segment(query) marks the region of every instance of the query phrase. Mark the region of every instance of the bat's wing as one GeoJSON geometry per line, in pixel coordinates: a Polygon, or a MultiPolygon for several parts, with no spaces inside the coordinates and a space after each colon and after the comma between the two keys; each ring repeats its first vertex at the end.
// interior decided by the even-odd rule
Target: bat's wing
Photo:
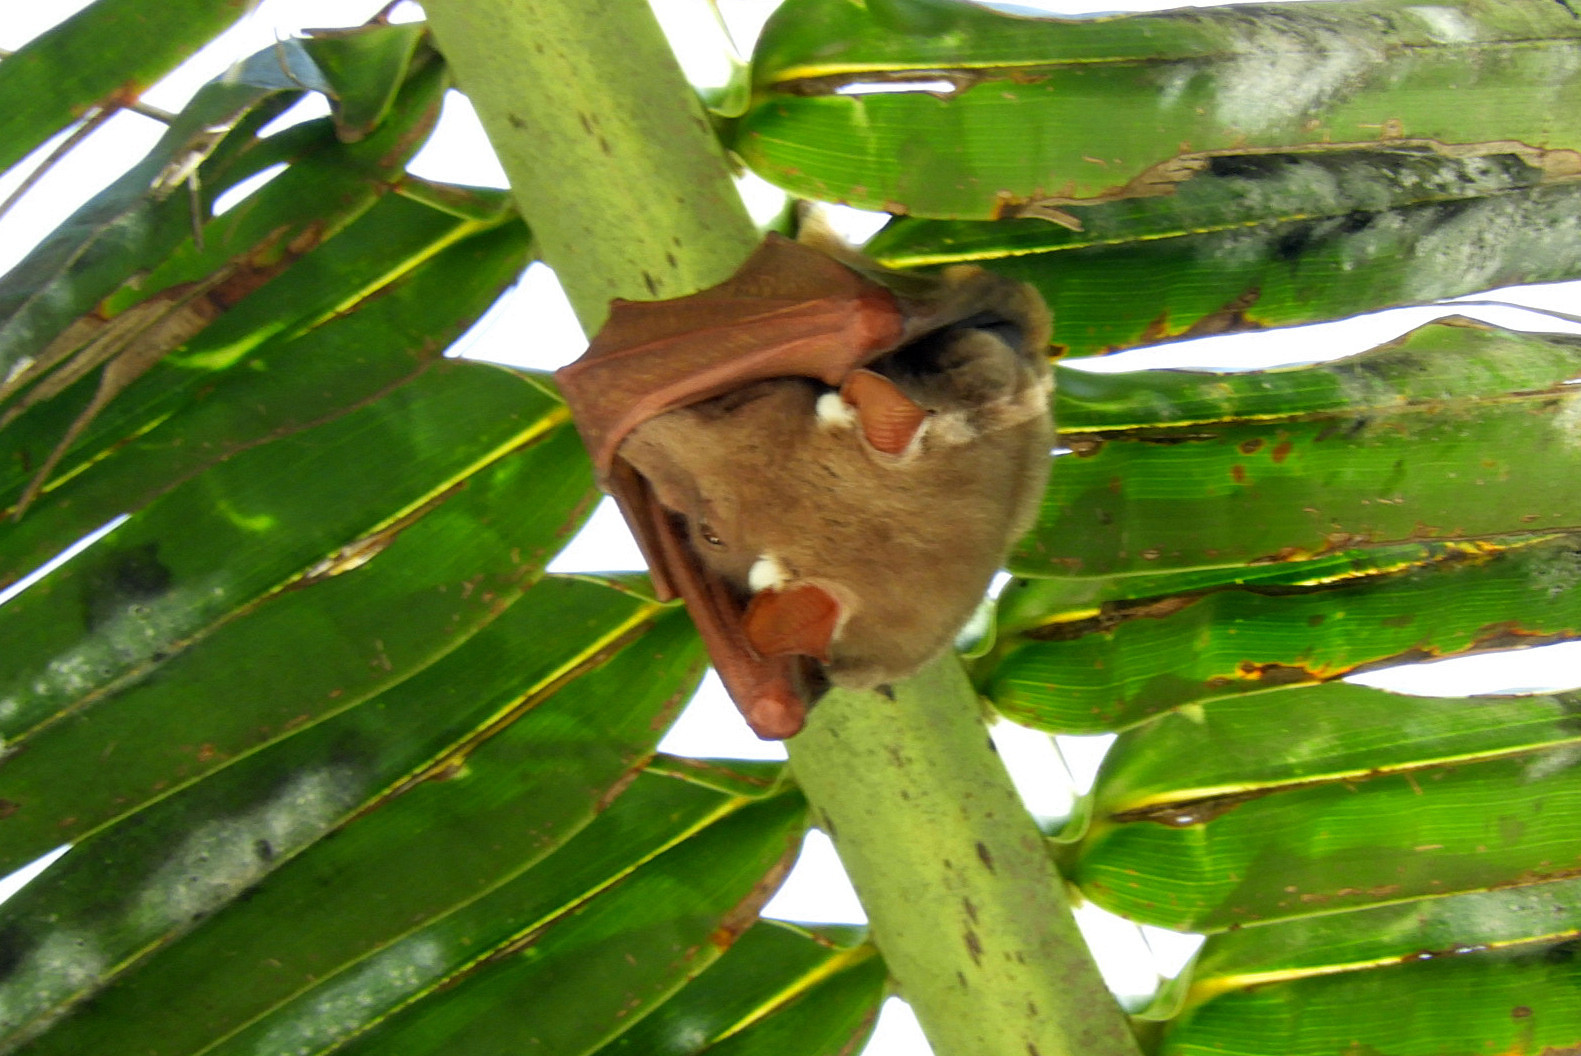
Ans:
{"type": "Polygon", "coordinates": [[[640,495],[631,505],[641,522],[628,520],[639,540],[646,535],[657,556],[646,555],[657,583],[661,568],[685,603],[723,684],[752,730],[762,739],[784,739],[799,732],[806,718],[804,658],[793,656],[766,657],[754,650],[744,634],[742,607],[725,583],[702,566],[693,553],[683,525],[659,505],[643,479],[622,462],[623,472],[636,478],[630,486],[640,495]]]}
{"type": "Polygon", "coordinates": [[[849,371],[900,342],[904,329],[904,315],[894,295],[885,287],[818,251],[772,233],[734,276],[719,285],[682,298],[653,302],[613,301],[609,319],[580,359],[555,374],[602,480],[608,477],[617,448],[632,429],[658,414],[730,392],[760,380],[791,376],[812,377],[836,388],[849,371]]]}
{"type": "MultiPolygon", "coordinates": [[[[629,432],[652,417],[772,378],[809,377],[838,389],[852,372],[925,330],[970,310],[969,305],[898,296],[872,274],[846,266],[825,253],[771,234],[736,274],[722,284],[686,297],[660,302],[613,301],[609,319],[582,358],[555,374],[594,462],[600,485],[614,496],[638,540],[661,598],[683,597],[728,691],[756,733],[773,740],[797,733],[805,717],[806,657],[763,654],[751,646],[743,627],[743,608],[727,585],[704,567],[692,550],[684,525],[660,506],[648,481],[617,453],[629,432]]],[[[899,284],[907,290],[935,288],[930,278],[905,275],[899,284]]]]}

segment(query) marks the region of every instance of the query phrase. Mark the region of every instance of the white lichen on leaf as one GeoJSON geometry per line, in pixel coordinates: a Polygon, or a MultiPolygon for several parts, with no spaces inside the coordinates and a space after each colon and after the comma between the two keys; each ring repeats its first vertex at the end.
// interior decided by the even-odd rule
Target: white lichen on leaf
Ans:
{"type": "Polygon", "coordinates": [[[1559,745],[1551,750],[1532,753],[1527,756],[1523,767],[1522,780],[1527,783],[1535,782],[1572,769],[1581,761],[1581,745],[1559,745]]]}
{"type": "Polygon", "coordinates": [[[140,932],[156,933],[183,927],[223,906],[265,875],[278,858],[291,854],[316,839],[355,803],[360,789],[352,769],[328,767],[296,775],[268,800],[241,815],[211,820],[195,827],[167,859],[142,885],[130,917],[140,932]]]}
{"type": "Polygon", "coordinates": [[[1573,194],[1528,197],[1512,196],[1475,200],[1417,231],[1408,252],[1409,272],[1402,292],[1409,301],[1428,301],[1518,281],[1541,281],[1572,273],[1581,254],[1581,215],[1577,214],[1573,194]]]}
{"type": "Polygon", "coordinates": [[[72,1002],[94,989],[108,966],[108,959],[94,937],[83,931],[61,929],[50,933],[20,959],[0,984],[0,1034],[18,1040],[35,1035],[45,1029],[69,1008],[72,1002]]]}
{"type": "Polygon", "coordinates": [[[1562,441],[1570,447],[1581,447],[1581,396],[1570,396],[1563,401],[1556,414],[1555,427],[1559,432],[1562,441]]]}
{"type": "MultiPolygon", "coordinates": [[[[13,1045],[36,1035],[106,983],[106,973],[161,941],[167,941],[239,895],[285,858],[319,838],[360,800],[363,782],[351,766],[327,766],[295,775],[252,809],[199,824],[187,834],[159,866],[117,904],[112,896],[68,923],[17,931],[11,940],[19,946],[12,969],[0,980],[0,1036],[13,1045]]],[[[50,913],[40,919],[55,923],[59,915],[50,913]]]]}
{"type": "Polygon", "coordinates": [[[381,952],[362,963],[329,980],[293,1004],[258,1039],[252,1050],[260,1056],[319,1053],[329,1050],[420,993],[440,979],[449,961],[441,944],[434,938],[414,937],[381,952]]]}
{"type": "Polygon", "coordinates": [[[1262,134],[1301,120],[1354,90],[1368,73],[1384,63],[1385,51],[1379,39],[1304,15],[1292,16],[1282,12],[1264,11],[1223,26],[1231,35],[1232,57],[1217,68],[1215,96],[1218,122],[1248,135],[1262,134]]]}
{"type": "Polygon", "coordinates": [[[1432,39],[1441,43],[1466,43],[1474,41],[1478,36],[1476,24],[1465,17],[1463,12],[1453,7],[1430,5],[1410,7],[1406,9],[1426,26],[1432,39]]]}
{"type": "Polygon", "coordinates": [[[1533,592],[1548,599],[1553,599],[1581,587],[1581,552],[1570,548],[1563,548],[1555,551],[1549,559],[1534,564],[1531,575],[1533,592]]]}
{"type": "Polygon", "coordinates": [[[10,710],[47,705],[53,710],[68,708],[80,697],[99,690],[125,672],[169,653],[174,643],[190,636],[195,629],[195,614],[214,608],[213,603],[223,592],[216,584],[196,584],[147,592],[149,596],[118,596],[92,613],[87,631],[61,652],[11,686],[4,699],[10,710]]]}

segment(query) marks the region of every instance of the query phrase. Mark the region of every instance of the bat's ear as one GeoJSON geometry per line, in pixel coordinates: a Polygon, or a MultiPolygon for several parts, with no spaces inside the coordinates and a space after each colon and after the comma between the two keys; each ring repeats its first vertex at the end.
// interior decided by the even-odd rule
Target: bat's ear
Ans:
{"type": "Polygon", "coordinates": [[[905,453],[927,416],[927,412],[903,392],[888,378],[871,370],[860,369],[851,372],[841,386],[840,398],[854,409],[866,439],[877,450],[893,456],[905,453]]]}
{"type": "Polygon", "coordinates": [[[809,656],[828,663],[830,646],[841,615],[840,603],[826,590],[813,584],[802,583],[783,590],[766,589],[754,595],[742,619],[743,633],[749,644],[762,656],[768,658],[795,655],[809,656]]]}

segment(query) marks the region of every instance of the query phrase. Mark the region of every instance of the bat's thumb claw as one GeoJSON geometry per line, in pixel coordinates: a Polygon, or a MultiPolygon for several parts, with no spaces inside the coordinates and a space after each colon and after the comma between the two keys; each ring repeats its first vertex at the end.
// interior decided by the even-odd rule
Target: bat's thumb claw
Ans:
{"type": "Polygon", "coordinates": [[[741,707],[743,716],[754,733],[760,738],[766,740],[782,740],[793,736],[801,730],[805,722],[807,710],[806,704],[792,693],[769,690],[755,696],[741,707]]]}
{"type": "Polygon", "coordinates": [[[927,412],[897,387],[889,378],[870,370],[863,369],[850,372],[841,387],[840,397],[855,410],[866,439],[877,450],[894,456],[906,451],[927,416],[927,412]]]}
{"type": "Polygon", "coordinates": [[[829,592],[818,586],[804,583],[781,590],[767,589],[754,595],[743,617],[742,628],[748,642],[759,655],[768,658],[792,655],[810,656],[828,663],[830,645],[840,618],[840,605],[829,592]]]}

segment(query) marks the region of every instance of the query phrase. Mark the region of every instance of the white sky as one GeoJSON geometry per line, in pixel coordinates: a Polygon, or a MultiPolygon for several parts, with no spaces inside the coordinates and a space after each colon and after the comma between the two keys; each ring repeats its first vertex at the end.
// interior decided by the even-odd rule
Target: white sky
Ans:
{"type": "MultiPolygon", "coordinates": [[[[1318,360],[1360,351],[1447,313],[1439,308],[1422,308],[1383,313],[1317,326],[1182,342],[1107,358],[1095,369],[1114,370],[1166,366],[1240,367],[1318,360]]],[[[151,119],[126,112],[106,122],[0,221],[0,273],[10,268],[42,237],[151,147],[163,127],[151,119]]],[[[576,358],[587,343],[550,270],[534,264],[519,283],[458,343],[456,351],[474,357],[551,370],[576,358]]],[[[384,0],[263,0],[254,13],[145,94],[146,103],[177,111],[197,88],[236,60],[304,28],[359,25],[384,5],[384,0]]],[[[1555,690],[1581,686],[1581,643],[1371,673],[1353,680],[1425,695],[1555,690]]],[[[1001,723],[993,734],[1033,813],[1048,820],[1065,816],[1074,797],[1087,789],[1112,736],[1054,738],[1001,723]]],[[[1088,905],[1078,914],[1113,990],[1133,1001],[1151,992],[1160,976],[1176,973],[1198,944],[1196,938],[1137,927],[1088,905]]],[[[826,837],[813,832],[797,867],[766,913],[783,919],[858,923],[865,919],[826,837]]],[[[712,674],[660,747],[678,754],[781,759],[784,748],[751,735],[712,674]]],[[[451,93],[437,131],[411,166],[413,173],[438,180],[502,187],[506,182],[464,97],[451,93]]],[[[726,43],[702,0],[651,0],[690,75],[699,84],[721,83],[727,75],[726,43]]],[[[555,572],[642,568],[629,534],[607,501],[551,567],[555,572]]],[[[87,4],[82,0],[25,4],[10,0],[0,12],[0,48],[14,49],[87,4]]],[[[894,998],[887,1004],[866,1056],[925,1056],[929,1050],[908,1008],[894,998]]],[[[777,0],[719,0],[719,9],[744,52],[777,0]]],[[[1500,298],[1581,315],[1581,284],[1569,283],[1502,292],[1500,298]]],[[[1581,332],[1581,327],[1511,309],[1469,307],[1462,312],[1505,326],[1581,332]]],[[[779,209],[780,192],[751,175],[742,181],[742,193],[755,217],[765,220],[779,209]]],[[[852,240],[863,241],[885,218],[836,208],[834,220],[852,240]]],[[[0,179],[0,200],[9,195],[54,145],[52,141],[0,179]]],[[[1150,0],[1107,0],[1099,10],[1153,10],[1184,5],[1150,0]]],[[[1083,14],[1076,0],[1026,0],[1019,8],[1083,14]]],[[[276,127],[328,112],[316,96],[295,107],[276,127]]],[[[43,862],[0,883],[0,901],[47,862],[43,862]]],[[[226,209],[262,184],[255,182],[217,204],[226,209]]],[[[421,16],[410,2],[395,12],[399,21],[421,16]]],[[[0,595],[0,604],[26,587],[25,582],[0,595]]]]}

